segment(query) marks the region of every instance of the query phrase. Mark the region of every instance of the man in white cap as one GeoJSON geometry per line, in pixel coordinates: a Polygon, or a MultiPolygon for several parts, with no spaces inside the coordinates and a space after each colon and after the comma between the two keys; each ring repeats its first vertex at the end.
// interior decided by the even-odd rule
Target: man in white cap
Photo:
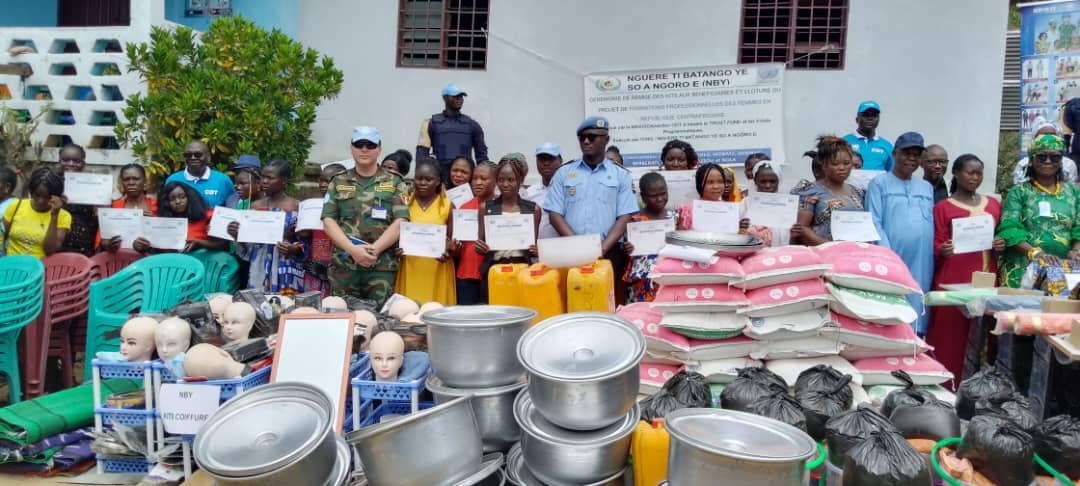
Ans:
{"type": "Polygon", "coordinates": [[[422,132],[417,147],[417,160],[429,156],[437,159],[442,167],[444,183],[449,183],[450,165],[454,159],[463,156],[468,157],[477,162],[489,160],[483,130],[478,122],[461,112],[467,93],[456,86],[456,83],[450,83],[443,88],[441,93],[444,104],[444,111],[433,115],[422,124],[422,132]],[[423,124],[426,124],[427,139],[423,138],[423,124]]]}
{"type": "MultiPolygon", "coordinates": [[[[536,149],[536,167],[542,179],[540,184],[534,184],[524,191],[523,197],[539,205],[543,206],[553,177],[563,162],[559,145],[551,142],[545,142],[536,149]]],[[[550,223],[549,214],[543,210],[538,233],[538,239],[559,237],[559,234],[550,223]]]]}

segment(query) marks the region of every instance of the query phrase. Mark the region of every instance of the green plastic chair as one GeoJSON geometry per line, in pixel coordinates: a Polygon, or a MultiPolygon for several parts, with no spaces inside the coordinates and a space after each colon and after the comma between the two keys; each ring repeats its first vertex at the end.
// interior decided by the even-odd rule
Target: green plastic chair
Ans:
{"type": "Polygon", "coordinates": [[[4,309],[0,314],[0,372],[7,374],[9,386],[9,403],[21,402],[22,395],[18,353],[18,340],[22,329],[37,318],[41,311],[44,293],[44,282],[45,268],[40,259],[26,255],[13,255],[0,258],[0,309],[4,309]]]}
{"type": "Polygon", "coordinates": [[[227,252],[200,249],[188,254],[203,263],[205,272],[203,295],[214,293],[223,293],[234,294],[238,288],[237,275],[239,271],[239,264],[234,256],[227,252]]]}
{"type": "Polygon", "coordinates": [[[108,278],[90,284],[89,295],[88,329],[86,341],[84,381],[91,381],[92,369],[91,362],[99,351],[119,351],[119,330],[132,313],[157,313],[169,310],[182,300],[198,298],[203,289],[204,268],[200,260],[184,254],[160,254],[137,260],[108,278]]]}

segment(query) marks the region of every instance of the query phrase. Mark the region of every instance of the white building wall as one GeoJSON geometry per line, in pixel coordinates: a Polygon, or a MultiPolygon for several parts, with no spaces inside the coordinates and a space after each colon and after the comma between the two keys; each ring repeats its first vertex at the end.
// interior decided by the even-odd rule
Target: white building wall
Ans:
{"type": "MultiPolygon", "coordinates": [[[[398,0],[303,0],[299,9],[297,39],[333,58],[346,75],[340,97],[323,104],[314,132],[316,143],[310,160],[325,161],[346,158],[350,127],[360,124],[377,125],[384,137],[384,151],[415,147],[420,120],[443,109],[438,90],[447,82],[456,81],[470,93],[463,110],[484,126],[492,159],[512,150],[531,155],[538,144],[549,139],[563,145],[565,157],[578,154],[574,128],[584,118],[582,76],[587,73],[612,70],[736,64],[741,0],[681,0],[675,3],[646,0],[492,0],[487,71],[469,71],[395,68],[398,15],[398,0]]],[[[812,146],[814,136],[829,132],[841,135],[853,130],[857,102],[871,97],[884,107],[880,132],[891,139],[908,130],[922,131],[928,142],[945,145],[952,158],[964,152],[974,152],[987,163],[985,189],[994,187],[1007,9],[1006,0],[851,0],[845,69],[837,71],[788,71],[785,89],[785,150],[792,165],[785,178],[788,185],[810,174],[808,161],[796,157],[812,146]]]]}

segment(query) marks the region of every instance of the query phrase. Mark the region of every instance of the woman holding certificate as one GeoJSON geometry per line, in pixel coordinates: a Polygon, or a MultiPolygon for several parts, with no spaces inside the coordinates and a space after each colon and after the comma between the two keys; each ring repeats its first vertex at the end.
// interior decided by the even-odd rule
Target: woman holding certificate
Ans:
{"type": "Polygon", "coordinates": [[[791,193],[800,196],[798,220],[791,233],[792,239],[800,240],[803,245],[814,246],[833,240],[831,220],[833,211],[865,211],[865,191],[846,183],[852,169],[853,152],[850,144],[841,138],[827,135],[819,137],[817,142],[816,159],[821,165],[824,177],[806,186],[799,187],[791,193]]]}
{"type": "MultiPolygon", "coordinates": [[[[941,284],[953,284],[970,283],[972,272],[997,272],[996,257],[991,249],[970,252],[964,251],[965,243],[954,245],[954,238],[960,236],[953,233],[954,221],[980,217],[986,220],[991,231],[1001,220],[1002,207],[996,199],[976,193],[983,179],[984,163],[973,154],[963,154],[954,161],[951,171],[953,177],[950,189],[951,196],[934,206],[933,217],[935,226],[934,247],[936,258],[935,269],[934,290],[943,290],[941,284]]],[[[955,306],[936,306],[931,308],[931,318],[926,341],[935,348],[934,357],[956,376],[962,376],[964,355],[967,341],[969,321],[955,306]]],[[[992,246],[993,251],[1004,251],[1005,241],[1000,238],[994,238],[992,246]]]]}
{"type": "MultiPolygon", "coordinates": [[[[728,173],[715,163],[708,163],[698,168],[695,177],[696,190],[701,200],[715,202],[722,201],[729,185],[728,173]]],[[[677,227],[681,230],[689,230],[694,229],[693,222],[693,208],[694,204],[692,201],[681,206],[678,211],[677,227]]]]}
{"type": "Polygon", "coordinates": [[[537,256],[536,237],[541,219],[541,209],[536,203],[520,198],[520,188],[525,176],[524,164],[519,162],[525,158],[520,154],[509,154],[501,159],[496,169],[496,184],[500,191],[499,196],[486,202],[479,218],[479,239],[475,244],[475,251],[484,256],[480,271],[485,276],[492,265],[499,264],[531,263],[531,258],[537,256]],[[490,250],[485,226],[487,217],[507,214],[532,215],[532,228],[530,244],[526,247],[515,249],[490,250]]]}
{"type": "MultiPolygon", "coordinates": [[[[251,211],[267,211],[285,213],[285,229],[277,244],[249,243],[238,243],[238,253],[246,260],[250,262],[248,288],[254,288],[276,294],[291,295],[304,292],[303,245],[298,242],[295,230],[300,202],[284,193],[291,173],[291,166],[287,160],[275,159],[262,168],[260,183],[265,197],[251,202],[251,211]]],[[[229,234],[235,238],[239,235],[241,222],[231,222],[228,228],[229,234]]]]}
{"type": "MultiPolygon", "coordinates": [[[[98,231],[98,220],[96,214],[96,206],[89,204],[78,204],[68,201],[65,195],[65,209],[71,214],[72,220],[71,230],[64,239],[60,251],[78,253],[91,257],[95,251],[95,241],[98,231]]],[[[62,173],[81,173],[85,167],[85,151],[82,146],[75,144],[67,144],[60,149],[58,156],[62,173]]],[[[71,190],[70,183],[67,188],[71,190]]]]}
{"type": "MultiPolygon", "coordinates": [[[[140,164],[127,164],[120,169],[120,189],[124,196],[119,199],[113,201],[111,207],[115,209],[142,209],[145,216],[153,216],[157,211],[157,199],[147,195],[146,186],[147,181],[145,170],[140,164]]],[[[120,248],[122,237],[118,236],[109,239],[101,240],[100,231],[97,236],[99,249],[110,252],[115,252],[120,248]]]]}
{"type": "MultiPolygon", "coordinates": [[[[421,303],[436,302],[448,306],[457,304],[454,262],[445,254],[439,258],[403,255],[403,251],[399,246],[397,250],[402,262],[397,277],[395,292],[421,303]]],[[[447,226],[450,221],[452,205],[442,185],[441,167],[434,159],[424,158],[418,161],[415,167],[409,206],[409,223],[415,223],[447,226]]]]}
{"type": "MultiPolygon", "coordinates": [[[[486,276],[480,272],[483,261],[483,254],[476,250],[474,241],[466,241],[462,242],[455,240],[455,251],[459,257],[456,267],[456,296],[459,305],[478,305],[487,303],[487,295],[486,276]]],[[[495,171],[495,165],[488,161],[478,163],[473,170],[470,185],[475,198],[460,206],[460,210],[478,210],[494,197],[495,171]]],[[[450,179],[453,184],[455,179],[454,166],[452,163],[450,179]]]]}
{"type": "Polygon", "coordinates": [[[28,255],[43,258],[59,251],[64,240],[71,228],[72,221],[70,213],[63,209],[64,178],[62,174],[46,168],[39,168],[32,172],[27,186],[30,197],[26,199],[20,199],[8,205],[3,215],[4,237],[3,245],[5,255],[28,255]]]}
{"type": "MultiPolygon", "coordinates": [[[[185,253],[201,248],[216,250],[227,248],[227,242],[207,235],[208,225],[213,213],[207,206],[201,195],[193,188],[185,184],[175,181],[166,184],[159,193],[159,202],[157,216],[161,218],[182,218],[188,221],[187,226],[186,243],[183,249],[185,253]]],[[[146,253],[152,250],[150,239],[144,235],[135,239],[133,243],[133,249],[141,253],[146,253]]]]}

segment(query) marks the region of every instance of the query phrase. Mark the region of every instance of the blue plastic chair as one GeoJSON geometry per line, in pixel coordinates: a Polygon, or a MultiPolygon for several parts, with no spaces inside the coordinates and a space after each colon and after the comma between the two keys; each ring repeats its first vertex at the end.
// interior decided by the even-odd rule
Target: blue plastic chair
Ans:
{"type": "Polygon", "coordinates": [[[108,278],[90,284],[89,295],[88,330],[86,339],[84,380],[88,382],[92,374],[91,362],[99,351],[118,351],[120,342],[119,330],[132,313],[157,313],[169,310],[182,300],[199,298],[204,287],[204,265],[196,258],[182,254],[160,254],[137,260],[108,278]]]}
{"type": "Polygon", "coordinates": [[[44,293],[45,266],[40,259],[26,255],[13,255],[0,258],[0,372],[7,374],[9,387],[9,403],[21,402],[22,396],[18,354],[18,340],[22,329],[37,318],[41,311],[44,293]]]}
{"type": "Polygon", "coordinates": [[[203,263],[205,274],[203,295],[214,293],[221,293],[234,294],[238,288],[237,275],[239,271],[239,264],[234,256],[227,252],[200,249],[188,254],[203,263]]]}

